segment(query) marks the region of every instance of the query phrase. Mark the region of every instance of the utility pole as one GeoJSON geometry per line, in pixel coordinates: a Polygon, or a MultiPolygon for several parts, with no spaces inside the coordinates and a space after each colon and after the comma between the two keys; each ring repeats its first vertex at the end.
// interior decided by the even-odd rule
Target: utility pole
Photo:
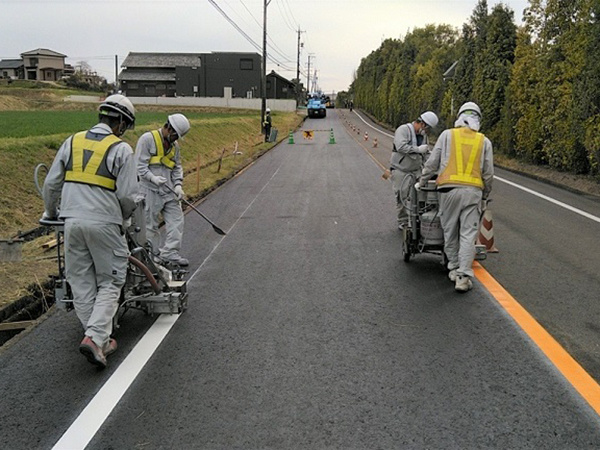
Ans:
{"type": "Polygon", "coordinates": [[[301,44],[301,35],[302,31],[298,27],[298,37],[297,58],[297,62],[296,81],[297,79],[296,86],[296,92],[297,106],[301,105],[300,104],[301,99],[300,80],[300,56],[301,48],[303,44],[301,44]]]}
{"type": "Polygon", "coordinates": [[[266,84],[266,71],[267,49],[267,7],[271,0],[264,0],[263,7],[263,47],[262,70],[262,82],[261,117],[261,132],[264,132],[264,125],[266,110],[266,84]]]}
{"type": "Polygon", "coordinates": [[[115,86],[114,93],[118,92],[119,88],[118,79],[118,55],[115,55],[115,86]]]}
{"type": "Polygon", "coordinates": [[[307,80],[307,89],[309,95],[310,93],[310,69],[311,57],[315,56],[314,55],[313,53],[309,53],[308,56],[308,61],[307,80]]]}

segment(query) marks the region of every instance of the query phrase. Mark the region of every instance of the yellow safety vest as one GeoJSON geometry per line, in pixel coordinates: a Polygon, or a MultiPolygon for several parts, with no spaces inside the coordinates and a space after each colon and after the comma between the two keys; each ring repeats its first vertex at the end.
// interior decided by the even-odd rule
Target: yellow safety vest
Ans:
{"type": "Polygon", "coordinates": [[[437,179],[437,186],[452,185],[459,185],[472,186],[483,188],[483,181],[481,175],[481,161],[484,145],[485,136],[466,127],[456,128],[451,130],[451,142],[450,157],[447,166],[437,179]]]}
{"type": "Polygon", "coordinates": [[[116,191],[116,178],[109,170],[107,164],[107,156],[110,149],[123,141],[113,134],[99,134],[88,131],[84,131],[74,135],[71,142],[71,156],[66,168],[65,177],[65,182],[73,182],[80,183],[102,187],[112,191],[116,191]]]}
{"type": "Polygon", "coordinates": [[[149,165],[163,165],[172,170],[175,166],[175,151],[174,149],[166,155],[165,154],[162,135],[160,130],[151,131],[155,143],[156,149],[156,155],[151,157],[149,161],[149,165]]]}

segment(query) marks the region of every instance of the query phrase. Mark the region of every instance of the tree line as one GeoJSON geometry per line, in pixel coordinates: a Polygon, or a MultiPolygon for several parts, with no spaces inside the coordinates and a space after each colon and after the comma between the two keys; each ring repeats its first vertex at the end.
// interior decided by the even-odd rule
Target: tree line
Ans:
{"type": "Polygon", "coordinates": [[[430,25],[410,31],[402,38],[385,40],[377,50],[361,60],[348,93],[356,105],[380,121],[395,127],[413,120],[424,110],[434,110],[441,118],[441,127],[452,127],[458,107],[466,101],[476,101],[483,111],[482,130],[493,142],[495,151],[533,163],[579,174],[590,174],[600,179],[600,3],[596,0],[530,0],[524,12],[522,26],[515,25],[514,12],[501,2],[489,9],[487,0],[479,0],[470,17],[460,30],[448,25],[430,25]]]}

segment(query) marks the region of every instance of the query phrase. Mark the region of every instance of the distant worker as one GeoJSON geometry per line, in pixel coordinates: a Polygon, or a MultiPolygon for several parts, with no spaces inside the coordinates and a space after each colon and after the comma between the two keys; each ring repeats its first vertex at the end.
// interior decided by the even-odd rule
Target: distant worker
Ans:
{"type": "Polygon", "coordinates": [[[45,209],[43,219],[64,219],[65,241],[65,263],[66,277],[72,291],[75,311],[83,326],[85,335],[78,349],[94,365],[105,367],[107,363],[106,358],[116,350],[118,344],[111,336],[114,316],[117,311],[121,289],[125,282],[129,254],[124,232],[124,221],[130,217],[136,206],[135,201],[138,191],[135,160],[132,148],[120,138],[127,129],[133,129],[135,122],[135,110],[129,99],[119,94],[108,96],[99,106],[99,123],[87,131],[83,131],[67,138],[59,149],[43,186],[45,209]],[[60,213],[58,208],[60,198],[60,213]]]}
{"type": "Polygon", "coordinates": [[[265,119],[263,124],[265,132],[265,142],[269,142],[271,133],[272,124],[272,120],[270,108],[266,108],[266,112],[265,119]]]}
{"type": "Polygon", "coordinates": [[[479,106],[471,101],[460,106],[454,128],[446,130],[440,135],[430,157],[426,162],[418,186],[422,186],[437,173],[437,182],[440,206],[440,218],[444,236],[444,251],[448,259],[449,279],[455,283],[455,291],[465,292],[471,289],[473,285],[471,279],[474,275],[472,267],[476,251],[475,247],[479,224],[482,200],[486,202],[490,193],[494,174],[492,145],[489,139],[479,132],[482,115],[479,106]]]}
{"type": "Polygon", "coordinates": [[[438,116],[430,110],[421,114],[415,121],[401,125],[396,129],[393,144],[393,149],[390,161],[390,167],[392,186],[396,202],[397,216],[397,226],[401,231],[408,225],[409,218],[406,206],[411,188],[421,173],[422,166],[427,158],[430,148],[428,141],[427,133],[438,124],[438,116]]]}
{"type": "Polygon", "coordinates": [[[136,146],[137,168],[137,173],[140,180],[140,197],[145,201],[146,232],[155,260],[177,266],[189,266],[189,261],[180,255],[184,225],[184,219],[180,201],[185,195],[182,187],[183,175],[179,145],[176,141],[184,136],[190,130],[190,124],[187,118],[182,114],[173,114],[168,116],[167,122],[160,129],[147,132],[140,137],[136,146]],[[160,246],[161,241],[159,227],[161,214],[165,224],[165,234],[164,245],[160,246]]]}

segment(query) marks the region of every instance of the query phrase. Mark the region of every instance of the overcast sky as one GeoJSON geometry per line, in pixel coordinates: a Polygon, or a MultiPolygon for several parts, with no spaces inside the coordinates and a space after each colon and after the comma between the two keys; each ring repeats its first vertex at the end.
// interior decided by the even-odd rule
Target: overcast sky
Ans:
{"type": "MultiPolygon", "coordinates": [[[[262,26],[263,0],[0,0],[0,59],[19,58],[21,53],[39,48],[46,48],[68,55],[66,62],[75,65],[83,60],[111,83],[115,78],[115,54],[120,65],[129,52],[182,52],[205,53],[215,51],[262,52],[262,26]],[[229,22],[234,22],[250,39],[254,45],[229,22]],[[221,9],[229,20],[215,6],[221,9]]],[[[311,74],[316,68],[319,88],[327,93],[347,90],[362,58],[379,47],[383,39],[403,37],[409,30],[431,24],[447,24],[459,28],[467,21],[478,0],[271,0],[267,9],[268,54],[278,62],[268,61],[267,72],[274,70],[289,80],[296,77],[298,29],[302,30],[301,39],[304,44],[300,56],[301,80],[306,83],[308,55],[311,55],[311,74]]],[[[504,4],[514,10],[516,23],[521,24],[523,9],[529,5],[528,0],[503,0],[504,4]]],[[[499,1],[487,0],[490,9],[499,1]]]]}

